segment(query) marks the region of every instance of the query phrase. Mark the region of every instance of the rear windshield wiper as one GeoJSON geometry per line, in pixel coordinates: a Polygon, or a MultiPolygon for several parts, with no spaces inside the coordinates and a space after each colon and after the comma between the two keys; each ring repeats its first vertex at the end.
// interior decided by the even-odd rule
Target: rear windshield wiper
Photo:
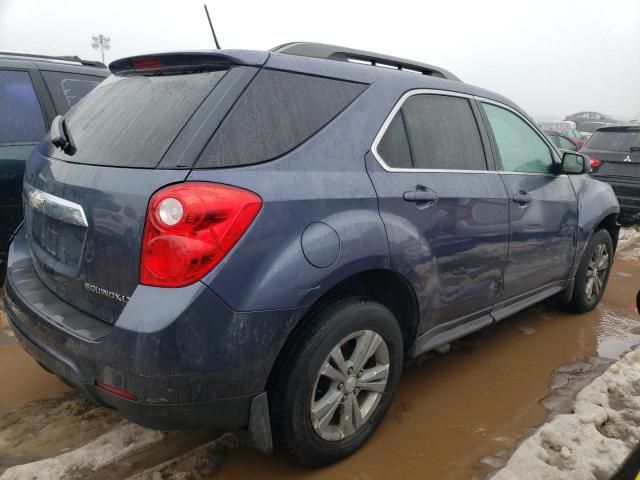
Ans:
{"type": "Polygon", "coordinates": [[[62,115],[58,115],[53,120],[50,131],[50,136],[52,144],[68,155],[72,155],[75,154],[76,150],[75,144],[72,137],[65,120],[62,115]]]}

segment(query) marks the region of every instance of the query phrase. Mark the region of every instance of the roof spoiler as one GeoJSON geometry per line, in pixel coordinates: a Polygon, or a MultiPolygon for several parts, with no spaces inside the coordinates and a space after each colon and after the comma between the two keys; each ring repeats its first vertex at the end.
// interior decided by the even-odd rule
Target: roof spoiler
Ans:
{"type": "Polygon", "coordinates": [[[113,61],[109,65],[110,72],[117,75],[125,75],[140,74],[145,75],[164,74],[220,70],[240,65],[261,67],[270,55],[266,52],[235,50],[217,50],[215,51],[186,52],[160,53],[128,57],[113,61]]]}
{"type": "Polygon", "coordinates": [[[87,60],[83,59],[76,55],[56,56],[33,54],[14,52],[0,52],[0,56],[12,56],[26,58],[36,60],[52,60],[68,62],[78,63],[82,65],[106,68],[106,65],[101,62],[97,61],[87,60]]]}
{"type": "Polygon", "coordinates": [[[402,71],[407,71],[440,78],[456,81],[461,81],[457,76],[445,69],[432,65],[392,56],[361,50],[338,46],[318,43],[302,42],[292,42],[275,47],[271,51],[276,53],[280,53],[356,63],[364,63],[369,65],[376,66],[395,68],[402,71]]]}

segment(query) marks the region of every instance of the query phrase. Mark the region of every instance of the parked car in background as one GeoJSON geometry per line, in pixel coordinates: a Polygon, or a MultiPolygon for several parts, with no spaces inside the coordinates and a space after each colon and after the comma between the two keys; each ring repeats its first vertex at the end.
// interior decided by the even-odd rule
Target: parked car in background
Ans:
{"type": "Polygon", "coordinates": [[[64,114],[108,75],[108,70],[102,63],[84,60],[77,57],[56,57],[14,53],[0,52],[0,286],[3,282],[9,238],[22,220],[22,178],[26,160],[34,147],[46,133],[52,120],[59,114],[64,114]]]}
{"type": "Polygon", "coordinates": [[[640,125],[632,123],[602,127],[595,131],[580,152],[589,157],[592,170],[591,175],[595,178],[610,184],[616,194],[622,210],[627,213],[640,213],[640,125]]]}
{"type": "Polygon", "coordinates": [[[580,148],[584,145],[586,138],[583,134],[576,129],[576,123],[572,121],[556,121],[554,122],[538,122],[538,126],[545,131],[555,131],[567,137],[580,148]]]}
{"type": "Polygon", "coordinates": [[[555,146],[562,150],[575,151],[579,151],[579,146],[572,139],[565,135],[561,132],[556,130],[544,130],[545,135],[550,139],[555,146]]]}
{"type": "Polygon", "coordinates": [[[588,135],[597,129],[603,126],[619,123],[619,121],[609,116],[597,112],[587,111],[579,112],[565,117],[565,120],[575,122],[578,131],[588,135]]]}
{"type": "Polygon", "coordinates": [[[501,320],[554,294],[578,313],[594,309],[602,297],[615,254],[619,206],[610,187],[587,176],[584,156],[558,151],[517,105],[497,94],[466,84],[445,69],[385,55],[322,44],[292,43],[267,52],[236,50],[156,54],[122,59],[110,64],[112,74],[63,119],[59,116],[27,162],[24,184],[25,222],[10,245],[5,302],[9,320],[20,342],[39,362],[96,401],[117,409],[124,417],[147,426],[164,429],[209,427],[248,431],[249,442],[268,452],[273,442],[303,464],[318,466],[334,462],[354,452],[371,436],[391,404],[406,356],[411,358],[501,320]]]}

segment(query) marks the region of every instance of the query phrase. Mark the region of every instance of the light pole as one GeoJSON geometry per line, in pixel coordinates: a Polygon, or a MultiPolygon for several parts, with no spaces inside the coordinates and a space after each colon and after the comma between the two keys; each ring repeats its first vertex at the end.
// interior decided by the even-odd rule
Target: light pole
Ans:
{"type": "Polygon", "coordinates": [[[102,59],[102,63],[104,63],[104,51],[110,49],[110,38],[103,35],[104,34],[100,34],[96,36],[92,36],[92,47],[95,49],[100,49],[102,59]]]}

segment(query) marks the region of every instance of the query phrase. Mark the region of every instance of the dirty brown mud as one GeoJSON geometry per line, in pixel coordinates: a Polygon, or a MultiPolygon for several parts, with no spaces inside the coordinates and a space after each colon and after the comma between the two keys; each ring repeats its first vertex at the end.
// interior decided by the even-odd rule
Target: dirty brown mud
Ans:
{"type": "MultiPolygon", "coordinates": [[[[546,302],[454,343],[448,353],[424,355],[406,368],[394,402],[385,420],[374,436],[360,451],[341,463],[321,470],[303,470],[293,465],[282,455],[266,457],[240,446],[228,434],[215,441],[191,437],[179,442],[173,437],[163,436],[161,453],[143,461],[146,452],[152,452],[156,447],[147,448],[118,467],[118,478],[132,477],[138,479],[214,478],[227,480],[262,479],[349,479],[426,478],[455,479],[482,478],[502,465],[518,442],[549,417],[568,410],[577,391],[605,370],[609,364],[640,343],[640,320],[635,309],[635,294],[640,285],[639,238],[626,231],[624,247],[618,256],[601,307],[585,315],[566,314],[552,302],[546,302]]],[[[86,405],[69,416],[55,414],[57,401],[83,402],[69,394],[58,396],[66,388],[42,371],[9,340],[4,343],[0,333],[0,359],[8,347],[24,355],[23,374],[13,380],[3,379],[0,408],[13,411],[0,422],[0,474],[7,466],[58,454],[34,439],[22,441],[17,424],[38,425],[38,411],[54,411],[46,423],[72,431],[77,418],[91,411],[86,405]],[[18,385],[51,381],[47,388],[36,390],[18,385]],[[21,391],[7,401],[4,391],[21,391]],[[12,439],[10,454],[6,448],[8,439],[12,439]],[[17,410],[18,404],[36,399],[17,410]],[[53,396],[54,403],[41,399],[53,396]]],[[[96,429],[83,425],[88,437],[69,440],[63,449],[76,448],[110,428],[118,417],[103,409],[92,407],[107,414],[95,420],[96,429]]],[[[99,472],[82,471],[83,478],[101,478],[109,469],[103,466],[99,472]]]]}

